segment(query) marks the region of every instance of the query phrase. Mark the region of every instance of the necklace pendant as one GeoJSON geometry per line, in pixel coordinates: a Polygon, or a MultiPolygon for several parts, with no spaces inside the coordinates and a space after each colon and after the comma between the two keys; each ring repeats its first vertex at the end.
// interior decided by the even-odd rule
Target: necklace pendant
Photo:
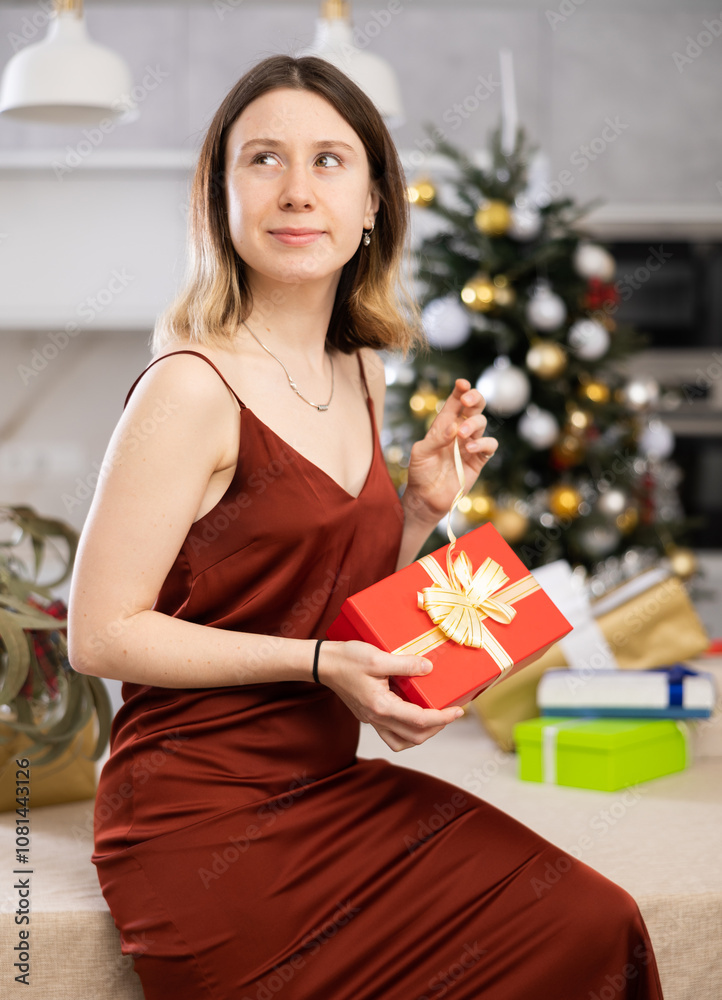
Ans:
{"type": "Polygon", "coordinates": [[[334,390],[335,375],[334,371],[333,358],[330,358],[332,379],[331,392],[328,403],[324,404],[316,404],[306,398],[299,390],[297,384],[293,381],[284,364],[268,347],[259,340],[244,320],[243,322],[253,337],[265,351],[273,357],[282,367],[287,377],[290,386],[295,393],[304,401],[315,408],[320,411],[327,411],[333,396],[334,390]]]}

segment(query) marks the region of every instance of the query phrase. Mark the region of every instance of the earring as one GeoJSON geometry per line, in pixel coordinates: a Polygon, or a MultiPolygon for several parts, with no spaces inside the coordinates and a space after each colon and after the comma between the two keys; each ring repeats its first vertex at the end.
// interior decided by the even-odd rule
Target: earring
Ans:
{"type": "Polygon", "coordinates": [[[371,234],[374,230],[375,226],[375,221],[371,226],[371,227],[367,232],[364,228],[363,232],[364,234],[363,239],[363,243],[366,247],[370,244],[371,234]]]}

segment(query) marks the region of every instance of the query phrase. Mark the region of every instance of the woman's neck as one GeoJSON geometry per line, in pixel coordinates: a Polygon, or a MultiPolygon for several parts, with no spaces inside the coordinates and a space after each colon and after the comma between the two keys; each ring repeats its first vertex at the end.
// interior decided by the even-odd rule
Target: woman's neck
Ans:
{"type": "Polygon", "coordinates": [[[271,287],[252,288],[253,307],[243,330],[250,337],[249,330],[269,349],[279,356],[285,362],[298,362],[311,371],[323,372],[325,368],[326,336],[333,308],[337,283],[337,278],[332,284],[326,280],[322,288],[320,282],[293,285],[276,283],[271,287]]]}

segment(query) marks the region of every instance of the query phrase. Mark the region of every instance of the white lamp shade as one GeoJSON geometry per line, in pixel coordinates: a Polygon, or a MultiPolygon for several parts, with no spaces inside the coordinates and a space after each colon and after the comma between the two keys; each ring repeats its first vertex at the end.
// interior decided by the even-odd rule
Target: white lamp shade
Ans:
{"type": "Polygon", "coordinates": [[[405,118],[400,91],[395,74],[387,61],[375,55],[360,50],[353,42],[353,34],[350,22],[342,18],[328,19],[322,17],[317,20],[316,34],[312,45],[301,52],[301,56],[317,56],[333,64],[353,80],[375,104],[390,129],[404,124],[405,118]]]}
{"type": "Polygon", "coordinates": [[[94,42],[89,37],[84,18],[71,11],[57,12],[50,23],[46,39],[28,46],[14,55],[6,66],[0,87],[0,113],[24,122],[75,126],[96,125],[104,118],[130,120],[137,116],[137,108],[130,95],[133,83],[130,71],[123,59],[110,49],[94,42]]]}

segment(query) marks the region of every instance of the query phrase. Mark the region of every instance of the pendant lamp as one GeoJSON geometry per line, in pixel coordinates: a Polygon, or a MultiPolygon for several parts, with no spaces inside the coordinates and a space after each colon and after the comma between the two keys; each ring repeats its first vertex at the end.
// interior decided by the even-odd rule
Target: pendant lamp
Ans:
{"type": "MultiPolygon", "coordinates": [[[[355,43],[348,0],[323,0],[317,24],[315,37],[311,45],[299,54],[303,56],[315,55],[332,63],[354,81],[374,103],[390,128],[399,127],[405,120],[399,86],[394,72],[386,60],[366,51],[362,51],[355,43]]],[[[363,33],[364,39],[371,35],[370,28],[373,23],[375,35],[384,29],[377,20],[371,20],[368,26],[369,30],[363,33]]]]}
{"type": "Polygon", "coordinates": [[[91,40],[86,27],[82,0],[54,0],[54,9],[46,36],[41,42],[28,45],[12,57],[5,68],[0,86],[0,114],[21,122],[70,126],[97,125],[104,117],[116,122],[127,122],[138,118],[137,106],[130,95],[133,84],[131,73],[125,61],[110,49],[91,40]]]}

